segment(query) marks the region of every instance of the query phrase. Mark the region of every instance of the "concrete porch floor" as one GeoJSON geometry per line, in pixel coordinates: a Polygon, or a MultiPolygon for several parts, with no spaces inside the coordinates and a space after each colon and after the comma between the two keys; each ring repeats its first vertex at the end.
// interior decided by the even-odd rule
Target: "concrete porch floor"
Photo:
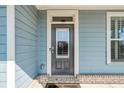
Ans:
{"type": "Polygon", "coordinates": [[[124,88],[124,84],[80,84],[81,88],[124,88]]]}
{"type": "Polygon", "coordinates": [[[34,79],[36,80],[31,81],[33,82],[27,87],[30,88],[43,88],[42,84],[39,83],[38,80],[34,79]]]}
{"type": "MultiPolygon", "coordinates": [[[[80,84],[80,87],[83,88],[124,88],[124,84],[80,84]]],[[[32,83],[27,87],[30,88],[43,88],[42,84],[39,83],[38,80],[33,80],[32,83]]]]}

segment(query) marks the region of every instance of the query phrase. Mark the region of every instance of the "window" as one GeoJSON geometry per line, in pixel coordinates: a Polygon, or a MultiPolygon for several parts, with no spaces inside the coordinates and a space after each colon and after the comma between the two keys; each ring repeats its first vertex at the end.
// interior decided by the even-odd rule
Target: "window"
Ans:
{"type": "Polygon", "coordinates": [[[73,17],[53,17],[52,20],[54,22],[73,22],[73,17]]]}
{"type": "Polygon", "coordinates": [[[52,20],[54,22],[72,22],[73,21],[73,17],[53,17],[52,20]]]}
{"type": "Polygon", "coordinates": [[[108,46],[108,52],[107,50],[108,56],[106,57],[110,57],[108,59],[108,63],[115,62],[124,62],[124,14],[123,12],[119,13],[121,12],[109,12],[107,15],[107,30],[108,28],[107,33],[108,33],[107,37],[108,35],[107,39],[108,37],[107,41],[108,43],[107,42],[108,46]]]}
{"type": "Polygon", "coordinates": [[[69,28],[56,28],[56,49],[57,47],[56,52],[56,58],[68,58],[69,56],[69,28]]]}

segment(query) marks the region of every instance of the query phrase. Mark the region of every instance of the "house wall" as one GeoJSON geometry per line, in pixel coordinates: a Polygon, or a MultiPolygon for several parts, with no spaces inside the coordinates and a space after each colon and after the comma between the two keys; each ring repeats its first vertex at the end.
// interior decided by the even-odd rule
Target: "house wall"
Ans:
{"type": "MultiPolygon", "coordinates": [[[[42,10],[37,11],[33,6],[16,6],[16,87],[24,87],[28,86],[34,77],[38,74],[46,74],[47,72],[47,11],[45,10],[40,11],[42,10]],[[42,65],[43,63],[44,67],[42,70],[40,67],[41,63],[42,65]]],[[[107,58],[106,54],[107,50],[107,44],[106,46],[107,41],[106,36],[107,36],[106,25],[106,11],[102,10],[91,10],[93,11],[87,10],[89,11],[80,10],[79,13],[79,74],[115,74],[124,73],[124,67],[123,69],[124,63],[117,63],[107,64],[106,60],[107,58]]]]}
{"type": "Polygon", "coordinates": [[[6,87],[6,70],[7,56],[7,18],[6,13],[7,11],[6,6],[4,6],[0,5],[0,88],[4,87],[2,88],[6,87]]]}
{"type": "Polygon", "coordinates": [[[115,63],[107,64],[107,32],[106,27],[107,29],[106,16],[106,11],[101,11],[97,10],[95,11],[80,11],[79,14],[79,47],[79,73],[82,74],[115,74],[124,73],[124,63],[115,63]]]}
{"type": "Polygon", "coordinates": [[[38,21],[36,20],[38,19],[37,10],[34,6],[16,6],[15,9],[16,9],[15,12],[16,16],[14,17],[16,17],[15,21],[16,27],[15,26],[16,34],[16,82],[15,80],[16,84],[16,87],[26,87],[30,84],[32,80],[37,74],[37,70],[38,56],[38,50],[37,50],[38,48],[37,43],[38,45],[38,40],[37,25],[38,21]]]}
{"type": "Polygon", "coordinates": [[[38,31],[39,35],[38,33],[39,40],[39,44],[38,47],[39,45],[39,50],[38,51],[39,55],[38,58],[39,56],[38,69],[38,73],[41,74],[46,74],[47,72],[47,11],[43,10],[45,11],[38,11],[38,31]],[[43,64],[44,64],[44,68],[42,69],[40,69],[40,65],[43,64]]]}
{"type": "MultiPolygon", "coordinates": [[[[107,32],[106,27],[107,29],[106,16],[106,12],[108,11],[100,10],[79,10],[79,74],[115,74],[124,73],[124,67],[123,69],[124,63],[115,63],[107,64],[107,32]]],[[[39,23],[38,30],[40,34],[39,33],[40,42],[41,40],[40,45],[42,47],[38,48],[40,49],[39,55],[39,62],[38,66],[43,63],[45,66],[43,70],[42,70],[38,67],[39,68],[38,73],[42,74],[46,74],[47,72],[47,51],[47,43],[46,45],[47,39],[46,41],[47,35],[47,11],[43,10],[45,11],[40,11],[39,16],[39,23]]]]}

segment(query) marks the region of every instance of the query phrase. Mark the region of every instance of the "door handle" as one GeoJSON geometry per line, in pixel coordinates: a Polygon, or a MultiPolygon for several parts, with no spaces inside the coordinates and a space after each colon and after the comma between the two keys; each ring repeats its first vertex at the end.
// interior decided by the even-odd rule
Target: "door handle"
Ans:
{"type": "Polygon", "coordinates": [[[51,53],[54,53],[54,47],[53,45],[50,49],[49,47],[49,51],[51,51],[51,53]]]}
{"type": "Polygon", "coordinates": [[[53,48],[49,48],[49,51],[53,50],[51,49],[53,48]]]}
{"type": "Polygon", "coordinates": [[[50,49],[49,47],[49,51],[50,51],[54,50],[54,46],[53,45],[50,49]]]}

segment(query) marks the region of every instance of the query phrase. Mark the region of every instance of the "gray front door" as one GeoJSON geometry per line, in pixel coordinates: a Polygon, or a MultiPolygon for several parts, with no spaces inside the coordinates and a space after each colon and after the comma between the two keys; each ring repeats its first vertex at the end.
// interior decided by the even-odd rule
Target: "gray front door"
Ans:
{"type": "Polygon", "coordinates": [[[51,38],[52,36],[51,41],[52,39],[51,43],[52,42],[51,48],[52,60],[52,66],[51,71],[52,69],[52,75],[73,75],[74,73],[74,33],[73,35],[74,31],[74,25],[68,24],[69,25],[65,24],[56,24],[52,25],[52,31],[51,36],[52,34],[51,38]]]}

